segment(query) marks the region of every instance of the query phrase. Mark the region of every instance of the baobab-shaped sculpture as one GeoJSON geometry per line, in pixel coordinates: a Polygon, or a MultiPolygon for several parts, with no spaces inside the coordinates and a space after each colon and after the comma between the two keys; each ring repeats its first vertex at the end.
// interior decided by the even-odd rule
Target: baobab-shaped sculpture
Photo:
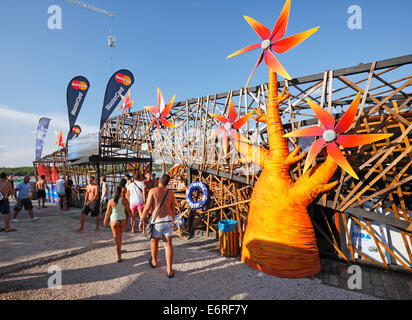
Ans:
{"type": "MultiPolygon", "coordinates": [[[[318,195],[334,188],[339,181],[329,182],[339,166],[357,179],[355,173],[336,144],[336,142],[345,147],[353,147],[390,137],[386,134],[366,135],[337,135],[348,131],[356,115],[360,99],[359,93],[337,125],[334,126],[334,117],[311,101],[306,100],[319,119],[323,127],[312,127],[285,134],[279,111],[279,105],[290,96],[285,87],[280,95],[278,95],[277,73],[289,78],[287,73],[274,57],[270,50],[281,53],[293,47],[315,32],[317,28],[283,39],[289,17],[290,0],[287,0],[279,18],[272,32],[255,20],[248,18],[248,22],[262,39],[261,47],[263,50],[252,74],[264,57],[269,70],[269,88],[266,115],[259,109],[255,110],[257,116],[254,120],[267,123],[269,149],[252,145],[240,140],[233,144],[243,157],[242,162],[260,165],[262,171],[252,193],[246,227],[242,243],[242,261],[251,267],[270,275],[291,278],[309,277],[319,272],[321,268],[315,234],[307,209],[309,205],[318,195]],[[322,136],[314,142],[308,156],[304,174],[295,181],[290,177],[289,170],[292,165],[300,161],[306,156],[298,146],[290,153],[286,136],[309,136],[322,136]],[[326,143],[325,162],[309,168],[326,143]]],[[[256,44],[235,52],[232,56],[256,49],[256,44]]]]}

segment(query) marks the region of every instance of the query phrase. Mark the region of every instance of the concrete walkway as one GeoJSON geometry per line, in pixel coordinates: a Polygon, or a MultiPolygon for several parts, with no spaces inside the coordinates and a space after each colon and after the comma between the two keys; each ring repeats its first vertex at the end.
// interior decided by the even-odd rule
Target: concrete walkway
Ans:
{"type": "Polygon", "coordinates": [[[288,299],[337,299],[341,300],[391,298],[387,295],[377,294],[373,290],[361,292],[347,289],[347,266],[334,262],[322,261],[323,271],[318,275],[309,279],[284,279],[268,276],[244,265],[239,258],[221,258],[217,241],[205,237],[196,237],[187,241],[179,238],[174,239],[175,252],[174,263],[175,277],[171,279],[166,278],[166,273],[163,247],[159,253],[159,267],[153,270],[149,265],[150,243],[141,233],[133,234],[126,232],[124,236],[124,251],[122,263],[115,263],[116,254],[110,229],[102,227],[100,232],[94,232],[94,219],[88,217],[84,234],[74,233],[79,226],[80,209],[76,209],[61,213],[55,206],[49,204],[49,208],[34,211],[40,220],[33,222],[24,211],[19,216],[20,223],[13,224],[19,231],[10,233],[0,232],[0,300],[11,299],[153,299],[157,300],[234,299],[260,299],[265,300],[288,299]],[[50,266],[57,266],[62,272],[62,289],[50,289],[47,284],[51,275],[48,272],[50,266]]]}

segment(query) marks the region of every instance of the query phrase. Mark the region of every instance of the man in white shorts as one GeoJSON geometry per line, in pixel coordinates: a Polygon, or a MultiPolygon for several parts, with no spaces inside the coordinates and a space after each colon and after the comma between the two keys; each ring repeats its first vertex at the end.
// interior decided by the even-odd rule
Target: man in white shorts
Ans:
{"type": "Polygon", "coordinates": [[[143,212],[144,205],[145,201],[144,196],[144,192],[145,184],[142,182],[143,178],[141,174],[136,173],[134,176],[134,180],[129,183],[126,187],[127,188],[126,197],[130,204],[131,218],[130,216],[131,228],[131,233],[135,233],[135,223],[136,213],[139,212],[139,218],[141,219],[143,212]]]}
{"type": "Polygon", "coordinates": [[[169,191],[167,187],[170,180],[170,176],[166,174],[161,177],[159,182],[159,186],[151,189],[148,194],[148,197],[143,212],[139,226],[139,230],[143,230],[145,223],[145,218],[152,207],[153,211],[153,214],[157,214],[153,231],[153,235],[151,239],[151,258],[149,259],[149,263],[154,269],[157,265],[158,245],[160,238],[164,239],[166,261],[167,267],[167,277],[171,279],[174,275],[174,272],[172,268],[173,258],[173,247],[172,243],[173,233],[173,222],[175,219],[175,199],[173,192],[169,191]],[[163,206],[162,204],[163,198],[164,199],[163,206]]]}

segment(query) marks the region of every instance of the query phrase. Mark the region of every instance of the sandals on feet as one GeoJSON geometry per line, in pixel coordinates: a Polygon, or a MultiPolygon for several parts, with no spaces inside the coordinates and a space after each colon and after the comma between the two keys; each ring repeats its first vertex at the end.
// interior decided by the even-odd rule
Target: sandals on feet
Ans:
{"type": "Polygon", "coordinates": [[[167,278],[173,278],[174,276],[174,271],[172,271],[172,274],[168,275],[170,274],[167,274],[167,278]]]}
{"type": "Polygon", "coordinates": [[[154,266],[152,262],[152,258],[150,257],[149,259],[149,263],[152,268],[156,268],[156,266],[154,266]]]}

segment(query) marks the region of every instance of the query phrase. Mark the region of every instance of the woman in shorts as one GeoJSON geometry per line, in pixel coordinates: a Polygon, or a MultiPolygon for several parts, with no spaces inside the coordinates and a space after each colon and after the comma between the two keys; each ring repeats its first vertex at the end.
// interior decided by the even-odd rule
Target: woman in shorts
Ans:
{"type": "Polygon", "coordinates": [[[120,185],[116,185],[114,192],[114,198],[109,200],[105,217],[104,222],[104,226],[107,227],[110,217],[110,224],[113,234],[115,242],[115,246],[117,253],[117,262],[122,262],[121,254],[122,238],[123,231],[125,227],[126,223],[126,215],[129,211],[129,203],[125,196],[124,188],[120,185]]]}

